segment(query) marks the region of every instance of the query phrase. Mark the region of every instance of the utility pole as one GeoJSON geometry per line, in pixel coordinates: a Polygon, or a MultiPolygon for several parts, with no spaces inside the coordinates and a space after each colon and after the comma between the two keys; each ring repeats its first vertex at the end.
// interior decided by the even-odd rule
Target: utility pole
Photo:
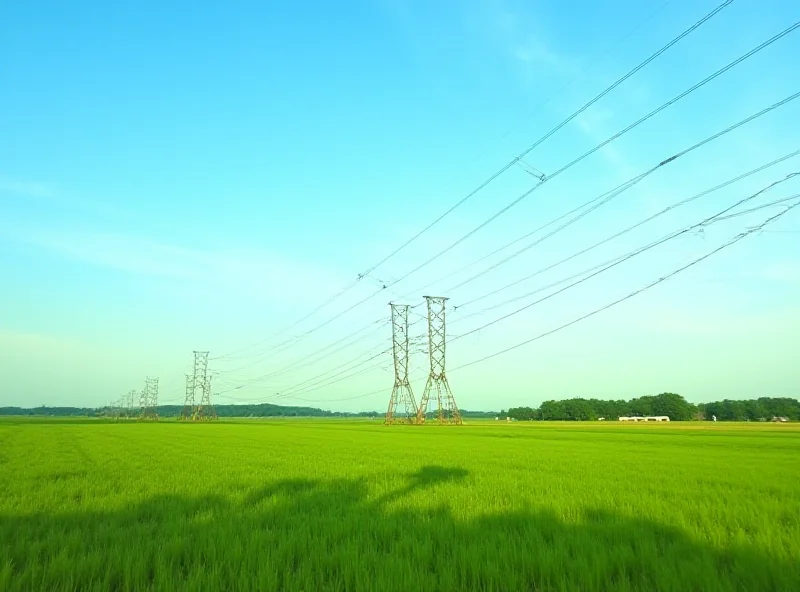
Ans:
{"type": "Polygon", "coordinates": [[[446,377],[446,338],[445,305],[448,298],[440,297],[424,296],[427,302],[428,318],[428,344],[430,364],[430,373],[422,397],[417,416],[417,423],[424,423],[430,397],[434,392],[437,399],[437,417],[440,424],[462,424],[462,419],[446,377]]]}
{"type": "Polygon", "coordinates": [[[400,422],[405,423],[416,423],[418,411],[413,393],[409,381],[409,349],[408,320],[409,306],[390,303],[391,313],[395,380],[384,424],[389,425],[400,422]],[[398,404],[402,410],[402,415],[398,416],[398,404]]]}

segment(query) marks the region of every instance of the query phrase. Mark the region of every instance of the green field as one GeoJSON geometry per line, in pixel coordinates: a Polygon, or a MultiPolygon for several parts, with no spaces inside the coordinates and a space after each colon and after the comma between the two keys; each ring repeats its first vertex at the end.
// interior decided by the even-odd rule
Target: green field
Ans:
{"type": "Polygon", "coordinates": [[[692,424],[645,425],[476,422],[463,426],[385,426],[369,421],[247,421],[198,424],[0,419],[0,590],[8,590],[434,590],[800,590],[800,425],[692,424]]]}

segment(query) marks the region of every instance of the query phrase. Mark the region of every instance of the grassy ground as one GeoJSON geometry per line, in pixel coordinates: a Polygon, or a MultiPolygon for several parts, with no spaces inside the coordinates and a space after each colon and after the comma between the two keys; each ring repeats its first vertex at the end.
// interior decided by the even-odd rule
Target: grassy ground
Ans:
{"type": "Polygon", "coordinates": [[[460,427],[386,427],[369,421],[249,421],[196,425],[0,419],[0,589],[5,590],[381,590],[800,590],[800,425],[633,425],[476,422],[460,427]]]}

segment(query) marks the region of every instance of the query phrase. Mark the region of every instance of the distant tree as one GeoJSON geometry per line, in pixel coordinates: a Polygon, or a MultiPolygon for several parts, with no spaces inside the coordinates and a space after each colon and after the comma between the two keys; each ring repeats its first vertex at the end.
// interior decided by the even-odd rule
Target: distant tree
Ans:
{"type": "Polygon", "coordinates": [[[768,412],[766,407],[762,401],[758,400],[747,400],[749,401],[744,401],[746,417],[751,421],[758,421],[768,416],[768,412]]]}
{"type": "Polygon", "coordinates": [[[788,398],[760,398],[759,400],[764,406],[767,414],[770,418],[775,416],[782,417],[786,417],[792,420],[800,420],[800,401],[788,398]]]}
{"type": "Polygon", "coordinates": [[[691,420],[696,411],[696,407],[687,402],[682,396],[674,393],[662,393],[652,398],[652,407],[654,415],[667,416],[673,421],[686,421],[691,420]]]}
{"type": "Polygon", "coordinates": [[[597,415],[591,404],[585,399],[578,398],[564,401],[564,408],[566,419],[577,421],[595,420],[597,415]]]}
{"type": "Polygon", "coordinates": [[[538,410],[534,409],[530,407],[519,407],[515,408],[509,408],[507,412],[507,416],[519,421],[531,421],[538,418],[538,410]]]}
{"type": "Polygon", "coordinates": [[[649,416],[654,415],[654,397],[650,396],[644,396],[630,400],[630,409],[632,414],[638,416],[649,416]]]}
{"type": "Polygon", "coordinates": [[[544,401],[540,407],[540,416],[542,420],[564,420],[568,419],[564,408],[564,401],[544,401]]]}

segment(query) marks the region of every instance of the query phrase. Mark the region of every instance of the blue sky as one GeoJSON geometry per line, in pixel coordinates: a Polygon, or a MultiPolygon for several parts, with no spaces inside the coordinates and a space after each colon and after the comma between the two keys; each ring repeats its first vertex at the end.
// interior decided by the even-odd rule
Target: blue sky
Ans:
{"type": "MultiPolygon", "coordinates": [[[[797,84],[800,32],[793,32],[552,180],[448,253],[396,285],[391,283],[455,241],[537,182],[522,166],[515,166],[329,306],[279,337],[274,334],[311,310],[412,236],[601,90],[722,2],[577,2],[361,0],[341,3],[98,3],[19,2],[0,6],[0,349],[1,405],[100,405],[142,385],[145,374],[161,377],[161,402],[182,402],[184,377],[194,349],[209,349],[212,357],[238,352],[212,362],[219,402],[267,401],[351,410],[384,408],[393,379],[387,357],[357,366],[389,345],[388,300],[403,298],[416,305],[428,291],[450,297],[449,332],[454,337],[514,310],[532,298],[466,318],[459,317],[548,285],[704,218],[800,168],[797,156],[665,215],[583,256],[475,305],[458,306],[576,252],[674,203],[800,148],[800,100],[794,101],[657,170],[640,184],[522,255],[457,290],[454,286],[508,253],[503,252],[452,277],[442,277],[800,89],[797,84]],[[314,353],[366,325],[373,327],[333,356],[314,353]],[[382,366],[327,386],[327,377],[351,366],[356,372],[384,362],[382,366]],[[317,327],[386,284],[390,287],[321,328],[317,327]],[[283,350],[269,347],[313,329],[312,333],[283,350]]],[[[457,400],[464,409],[493,409],[571,396],[628,397],[670,390],[695,401],[762,396],[799,396],[800,368],[792,358],[800,325],[800,213],[797,208],[769,227],[662,285],[571,328],[449,376],[457,400]]],[[[796,1],[735,1],[530,153],[525,165],[550,173],[800,19],[796,1]]],[[[448,363],[453,368],[543,333],[628,293],[693,259],[782,209],[776,207],[718,223],[670,242],[511,318],[450,344],[448,363]]],[[[749,207],[800,192],[798,177],[757,198],[749,207]]],[[[424,383],[426,357],[416,349],[411,363],[418,398],[424,383]]],[[[411,328],[422,337],[424,322],[411,328]]]]}

